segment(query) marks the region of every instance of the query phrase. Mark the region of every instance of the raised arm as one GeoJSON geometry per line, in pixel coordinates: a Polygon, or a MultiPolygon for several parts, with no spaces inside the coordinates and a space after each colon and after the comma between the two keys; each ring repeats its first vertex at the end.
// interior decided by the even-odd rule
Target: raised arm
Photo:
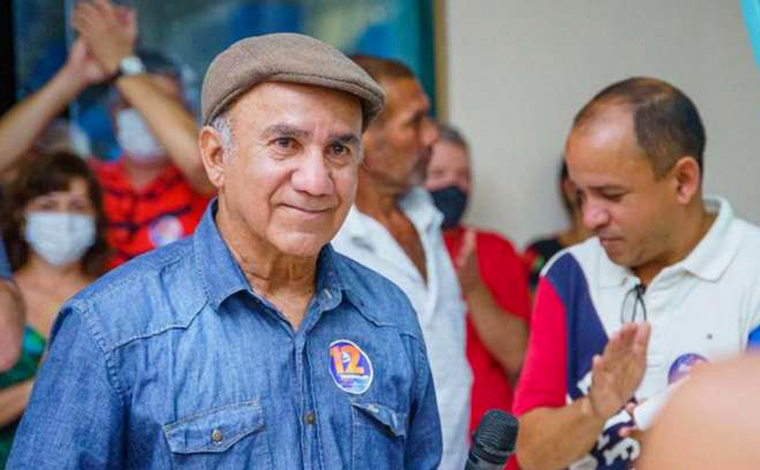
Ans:
{"type": "MultiPolygon", "coordinates": [[[[164,146],[171,160],[184,175],[195,191],[204,194],[210,194],[214,189],[207,179],[197,144],[198,128],[194,118],[181,102],[156,86],[146,74],[122,75],[115,81],[115,85],[124,98],[141,114],[156,137],[164,146]]],[[[72,22],[74,27],[86,41],[89,48],[101,67],[111,75],[115,75],[123,58],[134,54],[137,25],[135,12],[130,10],[125,14],[107,0],[79,1],[75,10],[72,22]]]]}
{"type": "Polygon", "coordinates": [[[518,461],[524,470],[556,469],[566,467],[590,451],[593,447],[609,419],[620,412],[633,395],[643,378],[646,367],[646,352],[650,331],[649,324],[628,324],[611,337],[603,353],[593,358],[591,385],[588,396],[577,400],[570,405],[558,407],[539,407],[531,410],[521,416],[517,448],[518,461]]]}
{"type": "Polygon", "coordinates": [[[89,54],[83,40],[79,39],[72,46],[65,64],[41,89],[17,104],[0,119],[0,172],[5,171],[31,149],[35,141],[57,115],[86,88],[95,83],[103,81],[106,77],[105,73],[89,54]]]}

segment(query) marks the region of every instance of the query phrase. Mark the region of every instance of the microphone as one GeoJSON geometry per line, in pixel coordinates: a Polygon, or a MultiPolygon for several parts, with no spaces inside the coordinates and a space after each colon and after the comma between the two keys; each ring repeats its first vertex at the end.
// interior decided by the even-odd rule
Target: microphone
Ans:
{"type": "Polygon", "coordinates": [[[509,457],[514,451],[518,430],[518,421],[512,414],[499,410],[489,410],[482,418],[473,436],[473,442],[469,453],[465,470],[501,470],[509,457]]]}

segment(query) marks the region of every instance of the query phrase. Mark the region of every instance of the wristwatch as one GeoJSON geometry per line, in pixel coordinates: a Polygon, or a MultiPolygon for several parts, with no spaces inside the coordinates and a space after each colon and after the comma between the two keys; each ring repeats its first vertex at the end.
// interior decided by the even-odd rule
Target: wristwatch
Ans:
{"type": "Polygon", "coordinates": [[[120,60],[117,70],[111,80],[114,81],[123,75],[131,75],[142,74],[146,72],[145,66],[141,59],[136,54],[126,56],[120,60]]]}

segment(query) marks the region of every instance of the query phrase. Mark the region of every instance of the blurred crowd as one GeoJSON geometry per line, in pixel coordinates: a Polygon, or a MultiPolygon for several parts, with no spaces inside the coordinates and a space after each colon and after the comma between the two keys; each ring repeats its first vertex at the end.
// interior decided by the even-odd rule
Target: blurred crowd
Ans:
{"type": "MultiPolygon", "coordinates": [[[[443,442],[441,469],[463,468],[471,434],[489,409],[514,410],[522,419],[517,455],[523,468],[566,468],[580,461],[578,468],[624,468],[642,453],[631,404],[641,403],[675,382],[673,370],[740,352],[760,340],[760,265],[751,261],[760,246],[760,230],[733,216],[727,200],[702,198],[704,131],[694,103],[674,86],[655,79],[628,79],[602,91],[577,114],[562,157],[557,157],[556,184],[570,225],[556,234],[540,234],[522,251],[505,235],[463,222],[474,185],[473,166],[478,164],[466,137],[455,127],[430,117],[430,102],[414,73],[400,61],[355,55],[350,58],[381,86],[386,96],[385,109],[362,134],[363,159],[358,167],[356,198],[332,243],[333,248],[388,278],[406,294],[421,326],[435,388],[443,442]]],[[[162,54],[137,48],[138,26],[135,11],[101,0],[78,2],[71,19],[77,35],[64,65],[49,82],[0,117],[0,173],[2,196],[2,253],[0,265],[0,468],[4,467],[50,340],[56,333],[56,315],[72,296],[133,258],[192,235],[216,193],[198,146],[200,128],[183,99],[183,84],[177,66],[162,54]],[[96,155],[78,155],[60,115],[88,87],[109,85],[108,110],[122,156],[107,163],[96,155]]],[[[212,127],[231,138],[223,120],[212,127]]],[[[128,304],[112,315],[131,315],[128,304]]],[[[663,424],[673,426],[674,409],[663,424]]],[[[507,468],[519,468],[513,457],[507,468]]]]}

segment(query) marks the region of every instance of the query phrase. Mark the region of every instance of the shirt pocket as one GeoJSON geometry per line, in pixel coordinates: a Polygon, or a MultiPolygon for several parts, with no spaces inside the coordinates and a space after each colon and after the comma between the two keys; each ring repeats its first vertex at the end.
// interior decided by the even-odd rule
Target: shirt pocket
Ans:
{"type": "Polygon", "coordinates": [[[374,402],[353,401],[351,405],[352,409],[352,469],[381,468],[396,469],[404,468],[404,460],[407,424],[407,414],[399,412],[388,406],[374,402]]]}
{"type": "Polygon", "coordinates": [[[171,452],[174,465],[179,468],[245,468],[268,469],[272,468],[271,457],[267,447],[263,409],[256,400],[242,403],[202,411],[163,426],[164,434],[171,452]]]}

